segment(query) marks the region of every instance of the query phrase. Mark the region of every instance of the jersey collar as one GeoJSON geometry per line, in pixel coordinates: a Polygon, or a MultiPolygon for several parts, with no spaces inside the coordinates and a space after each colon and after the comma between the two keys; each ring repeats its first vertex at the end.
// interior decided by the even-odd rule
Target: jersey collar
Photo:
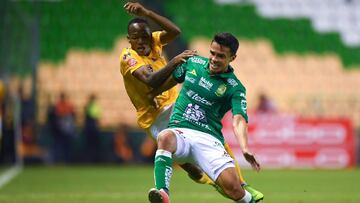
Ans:
{"type": "Polygon", "coordinates": [[[128,53],[129,51],[132,55],[136,55],[142,58],[148,58],[153,60],[154,61],[159,57],[157,56],[158,54],[155,50],[155,48],[152,48],[150,54],[147,56],[142,56],[138,55],[138,53],[130,47],[128,47],[128,53]]]}

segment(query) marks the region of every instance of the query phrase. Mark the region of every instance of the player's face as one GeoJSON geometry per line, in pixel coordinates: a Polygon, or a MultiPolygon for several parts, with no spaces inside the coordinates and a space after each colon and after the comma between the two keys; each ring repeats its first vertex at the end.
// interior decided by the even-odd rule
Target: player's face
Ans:
{"type": "Polygon", "coordinates": [[[223,46],[214,41],[213,41],[210,46],[210,53],[209,62],[210,60],[209,66],[210,72],[215,74],[220,73],[226,72],[228,68],[230,62],[234,60],[235,56],[232,56],[231,53],[230,48],[225,46],[223,46]]]}
{"type": "Polygon", "coordinates": [[[131,48],[137,52],[140,56],[147,56],[150,54],[151,50],[151,33],[150,29],[146,24],[142,23],[135,23],[131,25],[130,25],[129,29],[128,38],[130,45],[131,43],[131,48]]]}

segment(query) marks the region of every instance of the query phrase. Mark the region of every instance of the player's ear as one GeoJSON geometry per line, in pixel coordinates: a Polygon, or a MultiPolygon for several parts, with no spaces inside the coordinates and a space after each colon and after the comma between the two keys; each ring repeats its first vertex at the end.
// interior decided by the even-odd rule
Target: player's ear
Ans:
{"type": "Polygon", "coordinates": [[[237,55],[236,54],[230,57],[230,61],[231,63],[234,59],[235,61],[235,59],[237,55]]]}

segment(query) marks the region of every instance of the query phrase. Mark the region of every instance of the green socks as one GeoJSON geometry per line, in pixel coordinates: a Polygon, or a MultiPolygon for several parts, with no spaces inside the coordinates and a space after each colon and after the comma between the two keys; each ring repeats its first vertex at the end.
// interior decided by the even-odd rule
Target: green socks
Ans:
{"type": "Polygon", "coordinates": [[[155,185],[157,189],[164,189],[168,191],[169,191],[170,184],[170,180],[172,175],[172,156],[171,152],[164,150],[158,149],[156,152],[155,158],[154,177],[155,181],[155,185]]]}

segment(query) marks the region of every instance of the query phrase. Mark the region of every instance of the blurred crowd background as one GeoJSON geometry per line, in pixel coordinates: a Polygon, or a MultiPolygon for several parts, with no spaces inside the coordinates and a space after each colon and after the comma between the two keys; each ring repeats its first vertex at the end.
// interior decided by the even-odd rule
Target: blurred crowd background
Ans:
{"type": "MultiPolygon", "coordinates": [[[[1,110],[0,165],[23,161],[27,164],[118,163],[151,163],[155,146],[136,125],[135,111],[126,94],[119,69],[119,56],[121,49],[128,46],[126,38],[127,24],[131,17],[122,8],[126,1],[112,0],[66,0],[22,1],[4,0],[0,3],[0,94],[1,110]]],[[[352,129],[343,136],[352,141],[344,147],[346,159],[352,160],[343,167],[353,167],[358,155],[357,141],[360,131],[360,0],[184,0],[178,1],[144,0],[139,2],[174,21],[182,30],[181,36],[166,48],[165,55],[169,59],[187,48],[196,49],[201,55],[207,56],[211,37],[217,32],[232,32],[240,39],[240,46],[236,60],[232,63],[239,78],[247,88],[248,110],[251,115],[265,114],[274,123],[283,123],[283,115],[292,115],[300,119],[312,119],[313,123],[330,121],[338,125],[344,124],[352,129]]],[[[307,151],[300,156],[312,156],[307,151]]],[[[328,145],[326,151],[335,146],[328,145]]],[[[160,29],[152,24],[154,30],[160,29]]],[[[327,139],[325,134],[322,139],[327,139]]]]}

